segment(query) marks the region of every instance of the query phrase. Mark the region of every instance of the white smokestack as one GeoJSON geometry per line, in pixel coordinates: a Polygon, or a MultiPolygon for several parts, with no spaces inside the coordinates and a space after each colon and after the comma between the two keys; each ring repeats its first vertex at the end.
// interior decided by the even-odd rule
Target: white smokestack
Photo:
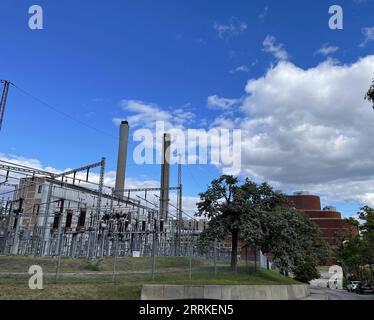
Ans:
{"type": "Polygon", "coordinates": [[[169,196],[170,178],[170,152],[171,138],[170,134],[164,134],[163,145],[163,150],[162,157],[163,155],[161,170],[161,182],[160,203],[160,207],[161,219],[166,221],[168,217],[169,196]]]}
{"type": "Polygon", "coordinates": [[[127,153],[128,146],[129,130],[129,125],[127,121],[122,121],[120,126],[120,130],[119,147],[118,152],[117,169],[116,174],[115,195],[120,198],[123,198],[125,186],[126,169],[127,153]]]}

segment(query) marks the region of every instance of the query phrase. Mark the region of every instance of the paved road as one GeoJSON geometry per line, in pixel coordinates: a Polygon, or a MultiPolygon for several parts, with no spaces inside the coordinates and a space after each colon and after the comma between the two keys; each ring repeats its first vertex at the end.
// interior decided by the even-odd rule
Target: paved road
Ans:
{"type": "Polygon", "coordinates": [[[329,300],[374,300],[374,294],[370,294],[361,295],[354,293],[347,292],[346,290],[335,290],[326,288],[322,288],[312,287],[311,290],[311,298],[315,297],[316,299],[319,298],[323,297],[323,296],[329,300]]]}

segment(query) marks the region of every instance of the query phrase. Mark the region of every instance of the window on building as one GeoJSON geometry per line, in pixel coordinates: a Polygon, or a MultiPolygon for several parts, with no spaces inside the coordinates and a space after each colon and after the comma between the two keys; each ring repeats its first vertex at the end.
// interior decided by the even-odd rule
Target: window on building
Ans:
{"type": "Polygon", "coordinates": [[[39,214],[40,206],[39,204],[34,204],[33,209],[33,213],[35,214],[39,214]]]}
{"type": "Polygon", "coordinates": [[[18,220],[18,215],[17,215],[14,220],[13,229],[16,229],[17,228],[18,220]]]}
{"type": "Polygon", "coordinates": [[[83,228],[85,226],[86,214],[86,210],[81,208],[80,213],[78,221],[78,228],[83,228]]]}
{"type": "Polygon", "coordinates": [[[60,218],[60,214],[58,213],[56,213],[54,218],[53,225],[53,229],[56,230],[58,229],[59,225],[60,218]]]}
{"type": "Polygon", "coordinates": [[[42,193],[42,190],[43,186],[41,185],[38,186],[38,192],[37,190],[38,194],[40,194],[42,193]]]}
{"type": "Polygon", "coordinates": [[[162,219],[160,222],[160,232],[163,232],[164,230],[164,222],[162,219]]]}
{"type": "Polygon", "coordinates": [[[66,219],[65,228],[69,229],[70,228],[71,228],[72,221],[73,211],[71,210],[67,210],[67,214],[66,219]]]}

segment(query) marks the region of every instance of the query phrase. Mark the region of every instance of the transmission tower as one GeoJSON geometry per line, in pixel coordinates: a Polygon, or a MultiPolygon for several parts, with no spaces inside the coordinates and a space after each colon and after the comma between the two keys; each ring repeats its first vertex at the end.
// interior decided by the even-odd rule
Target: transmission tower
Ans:
{"type": "Polygon", "coordinates": [[[3,91],[0,104],[0,131],[2,127],[2,125],[4,114],[5,109],[6,105],[7,98],[10,82],[6,80],[1,80],[1,84],[2,82],[4,85],[3,91]]]}

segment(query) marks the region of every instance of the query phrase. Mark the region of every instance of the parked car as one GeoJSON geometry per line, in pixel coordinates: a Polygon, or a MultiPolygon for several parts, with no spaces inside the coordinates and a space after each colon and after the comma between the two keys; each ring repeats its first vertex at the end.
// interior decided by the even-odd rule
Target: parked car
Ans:
{"type": "Polygon", "coordinates": [[[357,288],[360,283],[360,281],[349,281],[347,285],[347,291],[350,292],[354,292],[358,289],[357,288]]]}
{"type": "Polygon", "coordinates": [[[374,292],[374,287],[371,283],[367,282],[365,283],[361,283],[357,286],[356,293],[361,294],[373,294],[374,292]]]}

